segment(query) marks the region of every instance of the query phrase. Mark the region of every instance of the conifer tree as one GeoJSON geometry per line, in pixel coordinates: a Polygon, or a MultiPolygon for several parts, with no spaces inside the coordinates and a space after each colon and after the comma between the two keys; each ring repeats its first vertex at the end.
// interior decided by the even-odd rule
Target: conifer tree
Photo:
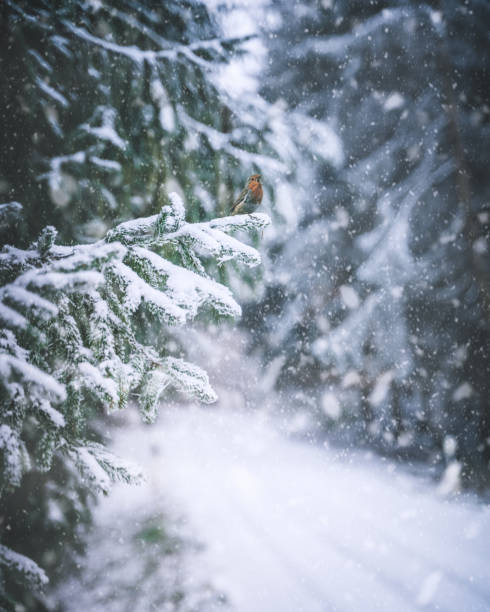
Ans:
{"type": "Polygon", "coordinates": [[[21,603],[29,610],[43,605],[33,589],[22,586],[24,581],[42,583],[45,575],[24,557],[29,557],[52,578],[69,568],[71,548],[83,548],[82,526],[89,523],[91,500],[113,480],[134,478],[124,461],[117,463],[105,449],[101,412],[120,408],[137,398],[144,418],[152,421],[163,389],[188,393],[208,402],[215,396],[203,372],[188,362],[171,329],[205,311],[214,317],[236,315],[239,309],[227,288],[210,280],[211,275],[221,282],[239,276],[228,273],[236,261],[244,284],[253,283],[255,275],[244,273],[243,266],[258,263],[257,253],[227,234],[264,225],[264,217],[210,221],[208,225],[185,224],[178,196],[168,196],[175,189],[186,202],[186,220],[196,222],[226,213],[236,191],[254,168],[267,175],[267,191],[272,195],[275,175],[285,169],[278,153],[285,141],[281,118],[259,99],[233,99],[219,82],[222,67],[240,51],[244,39],[224,38],[208,5],[198,0],[171,0],[163,3],[129,0],[100,2],[25,0],[8,0],[0,5],[0,161],[0,244],[7,245],[0,254],[2,333],[2,396],[11,408],[2,413],[2,491],[1,524],[3,606],[21,603]]]}
{"type": "MultiPolygon", "coordinates": [[[[489,341],[489,266],[487,194],[489,185],[482,168],[489,160],[482,140],[488,136],[488,92],[483,85],[488,75],[488,58],[477,51],[485,45],[490,14],[485,3],[386,1],[276,3],[270,8],[281,13],[279,30],[270,38],[270,78],[264,79],[266,95],[272,100],[281,95],[294,113],[301,112],[333,128],[341,141],[341,163],[315,164],[309,192],[302,200],[303,217],[297,237],[277,250],[276,277],[284,280],[269,287],[268,317],[258,323],[270,338],[270,359],[284,357],[278,384],[287,388],[316,389],[316,417],[349,441],[366,442],[385,452],[424,458],[441,466],[455,460],[469,483],[488,482],[489,426],[486,404],[490,367],[489,341]],[[443,449],[458,447],[453,456],[443,449]],[[444,444],[447,437],[457,444],[444,444]]],[[[313,154],[305,140],[305,154],[313,154]]]]}
{"type": "MultiPolygon", "coordinates": [[[[33,240],[45,225],[56,225],[64,242],[90,242],[103,236],[115,222],[159,212],[169,191],[177,190],[187,202],[189,219],[195,221],[226,213],[236,190],[255,167],[272,178],[283,166],[278,161],[279,142],[267,106],[257,101],[233,99],[218,82],[222,67],[240,52],[241,39],[223,37],[209,8],[199,0],[172,0],[160,3],[130,0],[104,2],[24,0],[7,0],[0,8],[0,128],[3,135],[0,145],[0,196],[3,201],[19,201],[24,205],[25,222],[20,229],[25,242],[33,240]]],[[[268,179],[266,188],[271,189],[273,181],[268,179]]]]}
{"type": "MultiPolygon", "coordinates": [[[[0,253],[0,271],[3,283],[0,293],[1,340],[0,347],[0,401],[2,408],[0,431],[0,469],[2,521],[0,552],[1,600],[4,609],[13,609],[19,600],[32,606],[32,593],[48,580],[45,571],[31,558],[9,546],[18,538],[10,522],[26,509],[17,507],[15,493],[34,474],[44,474],[44,502],[57,512],[56,521],[68,521],[68,513],[84,513],[89,494],[108,491],[111,481],[136,482],[141,475],[123,460],[112,455],[90,426],[97,412],[123,409],[131,399],[137,402],[144,421],[154,421],[162,395],[168,388],[209,403],[217,398],[204,371],[175,354],[174,343],[166,345],[164,330],[184,325],[206,308],[219,317],[237,317],[241,311],[228,288],[213,280],[205,270],[210,258],[220,264],[232,260],[251,267],[261,262],[257,251],[231,236],[235,232],[261,230],[268,222],[267,215],[259,214],[228,217],[201,223],[186,223],[183,202],[175,192],[157,215],[121,223],[92,245],[57,246],[55,229],[48,225],[25,251],[8,245],[0,253]],[[64,487],[56,478],[50,479],[50,471],[56,462],[63,466],[64,487]],[[161,329],[156,342],[146,333],[157,321],[161,329]]],[[[0,209],[10,211],[12,204],[0,209]]],[[[29,550],[28,542],[20,543],[29,550]]]]}

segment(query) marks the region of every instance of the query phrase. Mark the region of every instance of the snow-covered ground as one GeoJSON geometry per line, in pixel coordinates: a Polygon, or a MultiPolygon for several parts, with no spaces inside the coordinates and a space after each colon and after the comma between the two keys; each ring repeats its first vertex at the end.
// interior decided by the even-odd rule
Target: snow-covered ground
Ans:
{"type": "MultiPolygon", "coordinates": [[[[327,612],[335,610],[349,612],[431,610],[462,612],[490,611],[490,508],[471,499],[443,499],[430,483],[410,475],[390,463],[358,454],[341,458],[331,450],[293,440],[280,432],[274,422],[260,413],[193,408],[166,412],[153,427],[130,428],[119,436],[116,446],[125,457],[131,456],[145,468],[148,479],[136,496],[156,513],[159,503],[188,519],[188,528],[205,546],[195,557],[190,571],[196,583],[211,579],[214,586],[226,593],[236,612],[327,612]]],[[[101,510],[105,517],[111,507],[115,512],[123,504],[130,504],[135,492],[119,486],[101,510]]]]}

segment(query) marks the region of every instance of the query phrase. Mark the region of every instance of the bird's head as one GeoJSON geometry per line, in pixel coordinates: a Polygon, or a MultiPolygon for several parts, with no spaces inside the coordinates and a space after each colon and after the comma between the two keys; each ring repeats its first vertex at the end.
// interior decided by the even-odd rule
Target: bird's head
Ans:
{"type": "Polygon", "coordinates": [[[254,174],[250,176],[248,180],[249,183],[260,183],[261,175],[259,174],[254,174]]]}

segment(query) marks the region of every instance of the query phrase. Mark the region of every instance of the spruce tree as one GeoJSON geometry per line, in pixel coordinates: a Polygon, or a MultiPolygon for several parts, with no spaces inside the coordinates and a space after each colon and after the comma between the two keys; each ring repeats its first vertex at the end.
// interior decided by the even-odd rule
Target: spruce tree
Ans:
{"type": "Polygon", "coordinates": [[[189,220],[197,221],[226,213],[237,189],[255,168],[268,176],[267,187],[272,193],[274,175],[284,167],[277,159],[280,146],[273,123],[278,116],[269,117],[267,107],[258,100],[233,99],[218,83],[222,68],[240,52],[244,39],[224,37],[211,11],[199,0],[171,0],[163,3],[129,0],[103,2],[24,0],[7,0],[0,8],[0,128],[3,136],[0,145],[0,196],[3,202],[18,201],[24,206],[25,222],[20,229],[25,243],[33,240],[45,225],[56,225],[64,242],[91,242],[102,237],[115,222],[159,212],[169,191],[177,190],[188,204],[189,220]]]}
{"type": "MultiPolygon", "coordinates": [[[[422,458],[441,466],[456,460],[467,482],[476,484],[488,481],[489,431],[487,404],[490,358],[488,351],[489,323],[488,181],[482,170],[489,158],[483,143],[488,136],[488,57],[478,51],[486,45],[489,19],[486,3],[383,1],[371,2],[276,4],[271,9],[281,13],[280,29],[268,39],[272,59],[264,90],[269,99],[285,98],[291,113],[302,113],[334,129],[341,142],[342,159],[337,163],[315,164],[309,192],[300,200],[303,213],[298,236],[277,249],[276,280],[269,289],[268,318],[257,322],[270,338],[269,358],[284,357],[278,386],[308,390],[309,402],[315,389],[315,417],[349,441],[366,442],[387,453],[422,458]],[[447,453],[447,440],[456,441],[456,454],[447,453]]],[[[311,159],[313,152],[305,139],[304,150],[311,159]]]]}
{"type": "Polygon", "coordinates": [[[210,257],[220,264],[233,259],[248,267],[260,263],[259,253],[232,236],[234,232],[261,230],[269,221],[263,214],[226,217],[202,223],[186,223],[183,202],[175,192],[158,214],[119,224],[100,241],[90,245],[58,246],[55,229],[49,225],[25,251],[6,245],[0,254],[2,280],[0,311],[2,326],[0,352],[0,400],[2,407],[0,431],[2,533],[1,538],[1,602],[5,609],[14,609],[16,601],[35,607],[35,591],[48,580],[42,565],[44,551],[38,550],[35,561],[23,553],[34,548],[23,534],[18,515],[26,512],[27,533],[43,510],[39,501],[49,510],[43,521],[69,524],[71,514],[81,515],[88,511],[87,500],[92,493],[107,493],[112,481],[136,482],[141,476],[122,459],[113,456],[92,426],[98,412],[110,412],[124,408],[129,401],[136,401],[144,421],[154,421],[162,395],[168,388],[208,403],[217,399],[204,370],[180,357],[175,343],[165,343],[174,325],[184,326],[206,308],[219,317],[237,317],[241,311],[228,288],[210,278],[205,266],[210,257]],[[16,492],[38,476],[40,480],[35,490],[43,490],[37,506],[19,507],[16,492]],[[151,342],[148,330],[159,324],[158,341],[151,342]]]}
{"type": "Polygon", "coordinates": [[[274,178],[285,169],[278,152],[285,141],[282,118],[259,99],[233,99],[219,81],[222,68],[241,51],[242,39],[224,37],[211,10],[200,0],[172,0],[163,3],[129,0],[102,2],[8,0],[0,5],[0,123],[2,134],[0,150],[0,239],[1,315],[2,440],[1,571],[3,605],[38,609],[43,605],[33,586],[60,575],[70,566],[70,550],[83,548],[83,525],[90,523],[90,509],[97,492],[106,492],[112,479],[133,480],[137,475],[107,452],[103,414],[138,400],[143,419],[153,420],[164,389],[212,401],[215,395],[201,369],[185,361],[185,351],[173,331],[198,315],[205,319],[237,316],[239,307],[223,284],[234,278],[236,286],[253,284],[258,276],[243,270],[259,262],[257,251],[238,242],[244,230],[263,228],[265,217],[213,219],[229,210],[233,197],[253,170],[263,171],[269,197],[274,193],[274,178]],[[175,190],[186,203],[186,224],[179,195],[169,196],[175,190]]]}

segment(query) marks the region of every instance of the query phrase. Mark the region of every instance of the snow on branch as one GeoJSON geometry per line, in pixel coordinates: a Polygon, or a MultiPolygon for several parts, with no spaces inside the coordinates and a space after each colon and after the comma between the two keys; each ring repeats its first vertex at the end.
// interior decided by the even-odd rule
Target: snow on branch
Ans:
{"type": "Polygon", "coordinates": [[[250,166],[257,165],[271,173],[282,173],[287,172],[287,167],[283,162],[266,155],[261,155],[255,152],[253,153],[235,146],[231,142],[234,134],[222,132],[195,119],[188,115],[183,108],[178,106],[179,116],[182,122],[183,126],[191,132],[196,132],[205,136],[213,150],[222,151],[226,153],[244,165],[250,166]]]}
{"type": "Polygon", "coordinates": [[[194,398],[204,403],[213,403],[217,400],[217,396],[210,384],[207,373],[197,366],[182,359],[167,357],[159,363],[155,369],[148,372],[145,378],[144,390],[140,398],[141,411],[145,421],[151,423],[156,419],[158,405],[163,391],[168,387],[172,387],[177,391],[189,397],[194,398]]]}
{"type": "Polygon", "coordinates": [[[2,480],[10,487],[18,486],[24,473],[31,465],[48,470],[55,454],[71,458],[91,487],[105,493],[113,480],[133,481],[138,476],[99,445],[73,438],[73,431],[83,431],[85,421],[93,407],[108,411],[125,406],[130,398],[137,400],[143,419],[154,421],[163,393],[169,388],[205,403],[214,402],[217,398],[206,373],[196,365],[170,355],[164,344],[168,326],[186,324],[207,307],[220,317],[240,317],[241,309],[228,288],[208,276],[203,263],[211,256],[219,263],[232,259],[251,267],[260,264],[259,252],[230,234],[261,231],[271,220],[264,214],[240,215],[199,223],[186,223],[184,203],[176,193],[172,193],[159,214],[122,223],[108,233],[104,240],[88,245],[63,246],[55,244],[56,230],[48,226],[26,251],[6,246],[0,254],[0,278],[8,280],[0,290],[0,315],[4,328],[0,334],[0,402],[10,407],[0,423],[0,461],[2,480]],[[24,423],[26,419],[38,424],[43,433],[35,448],[24,441],[24,423]]]}
{"type": "MultiPolygon", "coordinates": [[[[213,67],[213,63],[203,58],[199,53],[206,51],[214,51],[218,58],[223,58],[229,49],[236,45],[249,39],[250,37],[223,39],[216,38],[194,42],[189,45],[178,44],[174,41],[166,41],[161,37],[152,36],[159,45],[168,47],[155,50],[143,49],[135,45],[121,45],[92,34],[82,27],[75,25],[67,20],[61,20],[67,30],[77,37],[98,47],[115,54],[124,56],[139,65],[146,61],[152,65],[161,59],[179,61],[179,55],[183,56],[194,64],[202,68],[208,68],[213,67]]],[[[145,27],[145,36],[152,32],[145,27]]],[[[134,26],[137,22],[132,19],[130,23],[134,26]]],[[[121,17],[121,12],[116,12],[115,16],[121,17]]]]}
{"type": "Polygon", "coordinates": [[[349,32],[338,35],[332,35],[324,37],[319,36],[309,38],[301,45],[297,45],[294,51],[293,57],[298,57],[303,56],[308,53],[313,53],[316,55],[330,55],[336,57],[345,57],[351,46],[357,43],[361,44],[368,35],[372,35],[379,29],[402,21],[404,17],[408,17],[411,12],[409,8],[399,8],[395,9],[384,9],[379,13],[372,17],[357,25],[349,32]]]}
{"type": "Polygon", "coordinates": [[[90,482],[97,491],[107,494],[113,482],[122,482],[134,484],[139,484],[143,479],[143,475],[139,467],[125,460],[110,452],[101,444],[88,441],[82,445],[73,447],[69,449],[68,453],[82,473],[90,482]]]}
{"type": "Polygon", "coordinates": [[[49,582],[45,572],[33,561],[27,557],[13,551],[5,546],[0,544],[0,566],[3,566],[7,572],[14,574],[18,582],[26,585],[35,590],[39,590],[49,582]]]}
{"type": "Polygon", "coordinates": [[[210,227],[213,229],[218,229],[223,232],[228,233],[234,232],[240,230],[244,230],[249,231],[253,229],[258,231],[263,229],[271,223],[269,216],[263,213],[253,213],[251,214],[244,214],[214,219],[208,222],[210,227]]]}
{"type": "Polygon", "coordinates": [[[160,214],[145,218],[126,222],[119,225],[105,236],[107,241],[119,241],[126,245],[142,243],[148,246],[159,247],[177,242],[187,250],[199,252],[204,251],[215,257],[219,263],[234,259],[248,266],[252,267],[260,264],[261,259],[257,250],[226,234],[240,230],[250,232],[254,230],[261,230],[270,223],[269,217],[262,213],[232,216],[199,223],[188,223],[184,222],[183,203],[177,193],[170,193],[170,206],[164,206],[160,214]]]}
{"type": "Polygon", "coordinates": [[[209,303],[219,315],[237,317],[241,315],[240,307],[233,298],[229,289],[211,279],[204,278],[192,271],[184,269],[166,260],[155,253],[140,247],[135,247],[128,253],[128,258],[136,266],[141,266],[152,280],[152,284],[164,286],[172,301],[180,308],[185,309],[190,317],[195,317],[202,306],[209,303]]]}
{"type": "Polygon", "coordinates": [[[41,388],[53,396],[58,400],[62,400],[66,399],[66,393],[63,385],[58,382],[53,376],[34,366],[26,362],[11,355],[0,353],[0,372],[1,384],[6,386],[9,390],[8,381],[12,379],[20,379],[22,383],[41,388]]]}

